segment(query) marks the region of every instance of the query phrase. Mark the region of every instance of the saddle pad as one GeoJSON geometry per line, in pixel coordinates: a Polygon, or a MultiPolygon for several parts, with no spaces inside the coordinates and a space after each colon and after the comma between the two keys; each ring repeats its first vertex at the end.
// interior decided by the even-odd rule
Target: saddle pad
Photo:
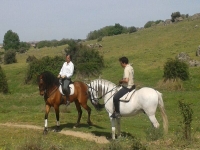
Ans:
{"type": "Polygon", "coordinates": [[[135,90],[136,89],[132,90],[132,91],[127,93],[119,99],[121,100],[119,101],[129,101],[133,94],[134,94],[135,90]]]}
{"type": "MultiPolygon", "coordinates": [[[[74,90],[75,90],[74,88],[74,84],[71,84],[69,85],[70,89],[70,95],[73,95],[74,94],[74,90]]],[[[62,88],[60,84],[59,89],[60,93],[63,95],[65,95],[62,90],[62,88]]]]}

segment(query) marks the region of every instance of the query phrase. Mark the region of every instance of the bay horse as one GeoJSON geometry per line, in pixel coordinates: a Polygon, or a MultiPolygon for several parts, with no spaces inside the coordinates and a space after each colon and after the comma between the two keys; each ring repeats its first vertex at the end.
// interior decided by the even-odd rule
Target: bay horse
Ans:
{"type": "MultiPolygon", "coordinates": [[[[122,101],[120,97],[120,113],[122,117],[126,117],[133,116],[141,112],[146,114],[155,128],[159,128],[159,124],[155,116],[157,106],[159,106],[163,120],[163,125],[165,133],[169,132],[168,131],[168,121],[167,116],[165,112],[164,103],[162,98],[162,94],[158,91],[154,89],[148,87],[144,87],[140,89],[130,92],[123,96],[123,100],[122,101]],[[126,97],[129,97],[128,101],[124,101],[126,97]]],[[[99,105],[99,100],[103,98],[104,100],[104,104],[105,108],[109,115],[111,123],[112,131],[112,139],[115,139],[115,131],[117,126],[117,137],[121,136],[120,122],[120,118],[112,118],[111,116],[114,110],[113,101],[113,97],[120,87],[113,83],[109,81],[102,79],[97,79],[92,81],[92,82],[88,84],[90,93],[90,98],[95,107],[99,105]]]]}
{"type": "MultiPolygon", "coordinates": [[[[60,125],[59,118],[59,106],[62,104],[66,104],[67,100],[65,95],[64,97],[59,90],[60,86],[59,79],[50,72],[48,71],[44,71],[44,72],[39,75],[38,74],[37,81],[39,89],[39,92],[41,96],[44,96],[45,104],[45,118],[44,116],[45,122],[43,134],[47,134],[48,132],[48,115],[51,107],[54,107],[56,116],[57,126],[56,124],[56,129],[53,130],[57,132],[61,129],[59,129],[60,125]]],[[[70,94],[69,99],[70,103],[74,102],[76,106],[76,108],[78,112],[78,117],[77,122],[74,126],[74,128],[78,126],[80,123],[80,121],[82,116],[82,112],[81,105],[88,113],[87,123],[90,125],[92,125],[92,123],[90,119],[91,112],[91,108],[87,105],[88,95],[88,85],[83,82],[79,81],[75,81],[73,84],[74,88],[73,92],[73,94],[70,94]]]]}

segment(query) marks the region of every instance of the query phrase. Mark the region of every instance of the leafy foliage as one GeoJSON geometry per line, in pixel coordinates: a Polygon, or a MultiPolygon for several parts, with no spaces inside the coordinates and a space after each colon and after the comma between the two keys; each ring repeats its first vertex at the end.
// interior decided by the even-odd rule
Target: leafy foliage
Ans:
{"type": "Polygon", "coordinates": [[[20,42],[19,48],[18,52],[20,53],[24,53],[25,52],[29,49],[30,49],[31,45],[28,43],[24,42],[20,42]]]}
{"type": "Polygon", "coordinates": [[[113,26],[107,26],[98,30],[92,31],[87,35],[87,40],[91,40],[98,39],[100,37],[109,36],[118,35],[123,33],[127,33],[129,32],[129,28],[122,26],[118,23],[117,23],[113,26]]]}
{"type": "Polygon", "coordinates": [[[181,111],[181,113],[183,117],[184,131],[184,135],[185,139],[191,139],[191,123],[193,119],[192,120],[193,116],[192,118],[193,114],[193,111],[190,106],[190,104],[187,104],[183,102],[179,101],[179,107],[181,111]]]}
{"type": "Polygon", "coordinates": [[[18,50],[20,45],[20,42],[18,34],[14,32],[11,30],[7,31],[8,32],[4,35],[3,46],[6,51],[7,50],[11,49],[18,50]]]}
{"type": "Polygon", "coordinates": [[[93,49],[83,45],[79,44],[72,43],[69,45],[69,49],[66,49],[66,53],[72,54],[70,55],[73,56],[73,60],[72,60],[75,66],[75,72],[77,75],[78,76],[82,77],[95,76],[99,75],[99,74],[104,66],[103,56],[101,56],[97,50],[93,49]]]}
{"type": "Polygon", "coordinates": [[[31,81],[32,79],[33,83],[36,83],[37,75],[38,75],[42,72],[45,71],[49,71],[53,73],[55,75],[57,75],[60,70],[60,69],[62,66],[64,60],[63,57],[57,56],[53,57],[55,58],[49,58],[51,57],[47,56],[41,59],[37,60],[38,59],[35,59],[29,63],[28,69],[27,72],[25,79],[25,83],[27,83],[31,81]]]}
{"type": "Polygon", "coordinates": [[[144,28],[148,28],[155,24],[160,24],[158,23],[163,22],[163,20],[159,20],[155,21],[148,21],[144,26],[144,28]]]}
{"type": "Polygon", "coordinates": [[[136,27],[132,26],[133,27],[129,27],[128,30],[129,33],[132,33],[137,31],[136,27]]]}
{"type": "Polygon", "coordinates": [[[181,16],[180,12],[175,12],[171,14],[171,18],[172,22],[174,22],[176,18],[181,16]]]}
{"type": "Polygon", "coordinates": [[[154,21],[148,21],[144,26],[144,28],[148,28],[152,26],[153,23],[154,25],[154,21]]]}
{"type": "Polygon", "coordinates": [[[16,52],[13,50],[8,50],[5,52],[4,59],[4,64],[9,64],[16,63],[17,62],[16,57],[16,52]]]}
{"type": "Polygon", "coordinates": [[[7,93],[8,93],[8,86],[6,76],[2,68],[1,67],[0,65],[0,92],[7,93]]]}
{"type": "Polygon", "coordinates": [[[74,41],[76,40],[68,39],[70,40],[67,39],[63,39],[59,41],[56,40],[48,41],[47,40],[38,42],[36,45],[37,48],[50,47],[55,47],[68,44],[72,42],[78,42],[81,40],[74,41]]]}
{"type": "Polygon", "coordinates": [[[38,59],[33,55],[34,56],[28,56],[28,58],[26,60],[27,63],[32,62],[38,59]]]}
{"type": "Polygon", "coordinates": [[[177,59],[167,59],[169,60],[165,63],[164,68],[164,73],[163,77],[165,78],[165,81],[169,79],[171,79],[175,80],[176,78],[180,78],[182,80],[188,80],[189,78],[189,66],[184,62],[177,59]]]}

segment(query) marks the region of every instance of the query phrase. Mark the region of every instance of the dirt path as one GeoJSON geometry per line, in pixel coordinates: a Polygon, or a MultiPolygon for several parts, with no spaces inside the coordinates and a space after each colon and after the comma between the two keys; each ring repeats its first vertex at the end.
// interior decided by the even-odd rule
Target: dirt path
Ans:
{"type": "MultiPolygon", "coordinates": [[[[96,141],[94,142],[102,144],[109,143],[109,142],[105,137],[101,136],[96,136],[90,133],[87,133],[75,131],[65,130],[64,132],[63,130],[57,133],[62,134],[63,134],[67,136],[72,136],[88,140],[89,141],[96,141]]],[[[0,123],[0,126],[15,127],[20,128],[35,129],[39,130],[43,130],[43,127],[41,127],[33,125],[25,125],[9,123],[3,123],[5,124],[0,123]]]]}

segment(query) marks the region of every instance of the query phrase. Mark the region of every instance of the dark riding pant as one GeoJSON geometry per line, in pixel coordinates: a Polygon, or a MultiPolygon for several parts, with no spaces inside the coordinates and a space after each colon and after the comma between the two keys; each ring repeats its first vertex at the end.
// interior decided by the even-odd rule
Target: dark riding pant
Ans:
{"type": "Polygon", "coordinates": [[[69,95],[70,94],[70,90],[69,85],[71,83],[71,79],[70,78],[66,78],[62,80],[62,88],[65,95],[69,95]]]}
{"type": "Polygon", "coordinates": [[[115,111],[118,113],[120,113],[119,106],[119,99],[127,93],[129,92],[129,89],[125,87],[123,87],[114,95],[113,100],[113,102],[115,107],[115,111]]]}

